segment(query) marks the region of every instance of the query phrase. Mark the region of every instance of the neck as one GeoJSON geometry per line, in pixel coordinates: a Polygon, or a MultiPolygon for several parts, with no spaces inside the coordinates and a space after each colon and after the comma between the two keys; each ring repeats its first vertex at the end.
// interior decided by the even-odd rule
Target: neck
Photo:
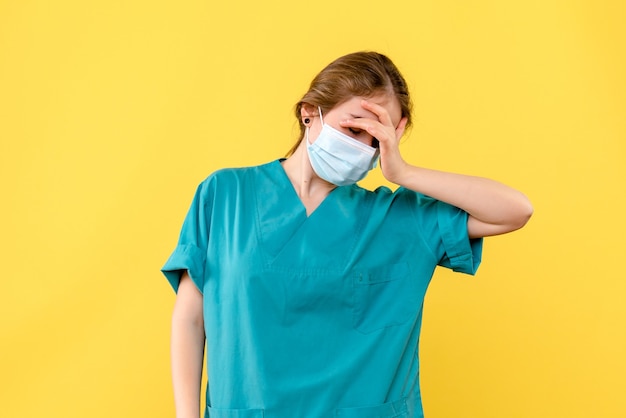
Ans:
{"type": "Polygon", "coordinates": [[[332,191],[337,186],[322,179],[316,174],[311,165],[308,157],[305,140],[302,140],[300,144],[293,154],[282,163],[283,167],[293,186],[296,192],[301,199],[322,199],[332,191]]]}

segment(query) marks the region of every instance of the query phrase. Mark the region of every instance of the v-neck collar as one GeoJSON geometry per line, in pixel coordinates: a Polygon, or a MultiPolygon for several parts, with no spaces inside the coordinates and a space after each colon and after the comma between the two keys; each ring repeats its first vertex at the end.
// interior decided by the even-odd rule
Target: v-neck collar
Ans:
{"type": "Polygon", "coordinates": [[[306,206],[305,206],[297,192],[282,163],[286,159],[278,159],[269,164],[271,166],[276,166],[276,171],[280,172],[282,179],[283,186],[285,189],[285,197],[289,195],[289,199],[297,201],[298,205],[304,213],[305,217],[308,219],[315,215],[318,211],[328,204],[330,204],[333,199],[333,195],[342,193],[337,191],[342,187],[347,187],[345,186],[337,186],[331,190],[310,214],[307,214],[306,206]]]}
{"type": "Polygon", "coordinates": [[[357,186],[339,186],[332,190],[309,216],[279,159],[259,167],[258,174],[250,184],[253,189],[249,191],[256,196],[257,225],[260,243],[268,265],[283,265],[308,264],[315,261],[300,259],[306,254],[310,254],[312,250],[320,260],[325,258],[324,253],[329,252],[329,261],[334,250],[334,262],[342,265],[347,260],[340,254],[336,254],[338,246],[351,249],[357,237],[354,231],[359,231],[370,210],[370,206],[356,196],[360,194],[357,186]]]}

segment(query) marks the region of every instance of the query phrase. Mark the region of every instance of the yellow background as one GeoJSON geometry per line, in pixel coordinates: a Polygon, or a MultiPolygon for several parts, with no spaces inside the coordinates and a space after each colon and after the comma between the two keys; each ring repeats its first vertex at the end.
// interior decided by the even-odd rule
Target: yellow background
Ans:
{"type": "MultiPolygon", "coordinates": [[[[2,293],[1,299],[0,417],[172,417],[173,409],[169,371],[169,324],[174,295],[159,270],[172,249],[196,185],[216,168],[263,163],[283,155],[297,135],[291,109],[313,77],[329,61],[348,52],[370,48],[388,54],[402,70],[413,91],[416,125],[402,147],[407,159],[418,165],[494,178],[525,191],[535,205],[535,215],[524,231],[486,240],[483,265],[475,279],[438,270],[427,297],[421,348],[424,406],[428,418],[451,417],[626,417],[626,282],[624,273],[626,181],[626,8],[623,1],[447,0],[378,2],[324,0],[304,2],[116,0],[0,1],[0,135],[2,293]]],[[[378,171],[363,182],[369,188],[384,181],[378,171]]]]}

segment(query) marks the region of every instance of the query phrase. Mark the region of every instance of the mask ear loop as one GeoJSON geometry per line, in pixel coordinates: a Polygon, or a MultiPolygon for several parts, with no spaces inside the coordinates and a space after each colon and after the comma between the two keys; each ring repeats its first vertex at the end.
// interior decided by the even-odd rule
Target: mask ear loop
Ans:
{"type": "Polygon", "coordinates": [[[322,126],[324,124],[323,119],[321,108],[322,107],[318,106],[318,110],[322,126]]]}

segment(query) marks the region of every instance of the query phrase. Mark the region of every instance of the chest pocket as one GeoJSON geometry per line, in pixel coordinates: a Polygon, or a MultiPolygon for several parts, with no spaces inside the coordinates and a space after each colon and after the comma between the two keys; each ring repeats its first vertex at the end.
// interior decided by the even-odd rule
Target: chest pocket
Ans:
{"type": "Polygon", "coordinates": [[[218,409],[207,406],[205,413],[205,417],[210,418],[264,418],[264,410],[260,409],[218,409]]]}
{"type": "Polygon", "coordinates": [[[405,263],[398,263],[361,271],[353,275],[353,327],[361,333],[370,333],[377,330],[392,326],[400,325],[405,323],[414,317],[419,307],[416,286],[411,281],[409,266],[405,263]]]}

